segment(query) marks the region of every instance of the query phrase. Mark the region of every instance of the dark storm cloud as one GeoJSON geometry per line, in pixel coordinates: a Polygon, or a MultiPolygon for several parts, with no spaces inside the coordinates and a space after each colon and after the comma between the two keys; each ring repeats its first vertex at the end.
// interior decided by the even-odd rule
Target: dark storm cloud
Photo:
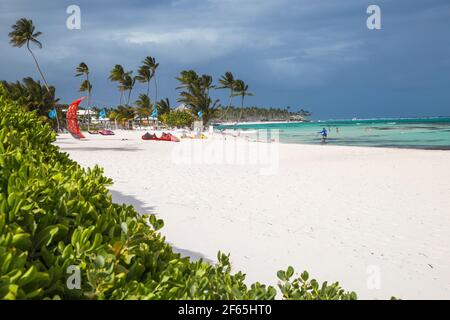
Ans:
{"type": "MultiPolygon", "coordinates": [[[[119,63],[129,70],[135,70],[146,55],[155,56],[160,63],[158,78],[161,97],[168,96],[175,105],[176,93],[176,77],[180,70],[192,68],[217,77],[228,69],[248,82],[255,96],[247,100],[249,105],[305,107],[312,110],[317,118],[430,115],[450,114],[450,96],[448,88],[450,77],[450,4],[446,1],[386,1],[366,2],[358,0],[339,1],[325,0],[246,0],[110,1],[22,1],[2,0],[0,7],[0,49],[2,54],[0,78],[14,80],[30,75],[37,77],[32,61],[25,50],[10,47],[7,35],[12,24],[20,17],[30,17],[42,33],[43,50],[35,51],[51,83],[57,86],[58,95],[66,102],[78,96],[79,79],[73,77],[75,65],[84,60],[91,68],[95,102],[100,105],[117,103],[118,95],[115,85],[107,80],[108,72],[114,64],[119,63]],[[380,5],[382,12],[382,30],[372,32],[366,28],[366,8],[371,3],[380,5]],[[65,25],[67,17],[66,9],[71,3],[81,6],[82,30],[68,30],[65,25]]],[[[216,92],[216,96],[223,97],[224,93],[216,92]]],[[[136,92],[144,90],[139,84],[136,92]]]]}

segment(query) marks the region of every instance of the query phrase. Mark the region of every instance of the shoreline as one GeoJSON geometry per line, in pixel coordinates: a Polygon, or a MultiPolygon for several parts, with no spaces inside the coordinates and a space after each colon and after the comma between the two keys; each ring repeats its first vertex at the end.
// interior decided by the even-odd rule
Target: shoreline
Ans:
{"type": "MultiPolygon", "coordinates": [[[[217,141],[223,148],[239,148],[241,139],[183,140],[179,143],[141,141],[139,132],[117,132],[117,136],[107,137],[88,136],[88,141],[78,141],[62,134],[55,143],[85,168],[97,164],[104,168],[105,174],[115,182],[110,189],[115,201],[133,204],[140,213],[155,213],[166,222],[161,232],[183,255],[215,261],[218,250],[230,253],[234,272],[241,271],[247,274],[247,283],[257,281],[276,286],[276,272],[292,265],[298,273],[306,270],[319,281],[339,281],[346,290],[355,290],[362,299],[387,299],[393,296],[405,299],[450,298],[450,249],[446,244],[450,243],[450,200],[447,196],[450,185],[449,152],[438,151],[388,148],[277,144],[279,165],[277,171],[268,175],[261,174],[259,164],[239,163],[176,162],[173,157],[182,150],[210,150],[217,141]],[[374,276],[378,280],[369,285],[374,276]]],[[[261,146],[259,142],[246,144],[261,146]]]]}
{"type": "MultiPolygon", "coordinates": [[[[324,144],[319,143],[301,143],[297,142],[277,141],[277,143],[285,145],[293,145],[310,146],[333,147],[339,147],[362,148],[371,148],[393,150],[391,149],[410,150],[437,151],[450,151],[450,146],[446,147],[434,146],[421,147],[415,146],[371,146],[355,145],[335,144],[328,142],[324,144]]],[[[215,132],[213,136],[225,136],[230,138],[243,139],[251,142],[266,143],[271,143],[271,141],[254,140],[250,140],[245,134],[240,136],[236,136],[229,134],[222,134],[215,132]]]]}

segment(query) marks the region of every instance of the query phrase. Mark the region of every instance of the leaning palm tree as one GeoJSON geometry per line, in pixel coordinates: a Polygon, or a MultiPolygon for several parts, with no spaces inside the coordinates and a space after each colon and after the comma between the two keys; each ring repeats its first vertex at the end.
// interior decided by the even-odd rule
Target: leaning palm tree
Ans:
{"type": "Polygon", "coordinates": [[[75,77],[84,76],[85,76],[85,79],[80,86],[79,92],[87,92],[86,108],[88,111],[88,131],[89,129],[90,121],[90,117],[89,108],[91,99],[92,85],[89,80],[89,75],[90,71],[89,68],[86,63],[82,62],[76,67],[76,72],[75,77]]]}
{"type": "Polygon", "coordinates": [[[147,85],[147,90],[146,95],[149,96],[150,90],[150,82],[152,78],[152,74],[149,68],[145,67],[146,66],[141,66],[138,70],[138,74],[135,79],[142,83],[146,83],[147,85]]]}
{"type": "Polygon", "coordinates": [[[226,117],[225,116],[232,105],[232,100],[234,92],[235,80],[233,75],[231,72],[227,72],[219,79],[219,83],[222,85],[216,88],[219,89],[228,89],[230,90],[228,107],[221,117],[220,118],[220,119],[224,117],[226,117]]]}
{"type": "Polygon", "coordinates": [[[156,71],[159,66],[159,63],[156,63],[156,59],[153,57],[147,56],[142,62],[144,67],[147,67],[151,73],[152,76],[151,77],[155,79],[155,97],[154,101],[158,101],[158,90],[156,76],[156,71]]]}
{"type": "Polygon", "coordinates": [[[205,90],[206,94],[210,95],[209,94],[210,89],[212,89],[216,87],[211,83],[213,83],[213,79],[212,76],[205,74],[203,74],[200,79],[202,88],[205,90]]]}
{"type": "Polygon", "coordinates": [[[131,75],[127,73],[124,77],[120,82],[122,86],[124,91],[129,91],[127,100],[126,105],[128,106],[130,101],[131,95],[131,93],[135,84],[136,78],[137,77],[131,77],[131,75]]]}
{"type": "MultiPolygon", "coordinates": [[[[76,72],[75,77],[81,76],[85,76],[85,80],[90,84],[89,77],[89,75],[90,71],[88,66],[83,62],[81,62],[76,68],[76,72]]],[[[90,103],[91,93],[92,86],[90,85],[89,86],[85,86],[89,89],[87,93],[88,93],[87,105],[89,108],[90,103]]]]}
{"type": "MultiPolygon", "coordinates": [[[[45,87],[47,91],[51,96],[54,92],[52,93],[50,88],[43,73],[37,60],[33,52],[30,47],[30,42],[36,44],[38,48],[42,48],[42,43],[36,39],[42,34],[40,31],[35,31],[35,27],[31,19],[21,18],[12,26],[12,30],[9,34],[10,42],[13,47],[21,47],[26,44],[27,49],[30,53],[34,61],[38,71],[44,83],[45,87]]],[[[60,129],[57,108],[55,108],[56,112],[57,128],[58,133],[60,129]]]]}
{"type": "MultiPolygon", "coordinates": [[[[90,95],[90,93],[92,89],[92,86],[89,80],[84,80],[81,84],[79,90],[81,92],[87,92],[88,98],[90,95]]],[[[86,109],[88,114],[88,130],[90,130],[90,114],[89,105],[86,109]]],[[[89,98],[88,99],[89,101],[89,98]]]]}
{"type": "Polygon", "coordinates": [[[138,69],[138,74],[135,79],[142,83],[147,83],[147,96],[149,96],[150,90],[150,82],[154,75],[154,71],[150,66],[151,64],[149,63],[150,59],[149,58],[151,57],[147,57],[146,60],[142,61],[143,65],[138,69]]]}
{"type": "Polygon", "coordinates": [[[30,47],[30,42],[36,44],[38,48],[42,48],[42,43],[36,39],[43,33],[36,31],[35,33],[35,27],[31,19],[21,18],[12,27],[13,31],[9,32],[10,42],[13,47],[21,47],[26,44],[27,49],[33,57],[35,64],[48,92],[50,90],[48,84],[45,78],[37,60],[33,52],[30,47]]]}
{"type": "Polygon", "coordinates": [[[244,100],[246,96],[253,96],[253,94],[252,93],[248,91],[249,87],[244,81],[238,79],[238,80],[235,81],[234,86],[234,92],[233,96],[240,96],[241,98],[241,110],[239,118],[239,121],[241,118],[244,105],[244,100]]]}
{"type": "Polygon", "coordinates": [[[181,84],[177,87],[176,88],[177,90],[181,89],[185,89],[190,87],[193,83],[197,82],[199,77],[197,73],[193,70],[183,70],[182,72],[181,70],[180,76],[176,77],[176,78],[180,83],[181,84]]]}
{"type": "Polygon", "coordinates": [[[119,105],[122,105],[123,94],[125,90],[125,89],[121,83],[126,75],[130,75],[132,71],[128,72],[125,72],[123,67],[121,65],[117,64],[118,65],[115,65],[113,69],[110,71],[109,80],[114,82],[118,82],[119,84],[118,88],[120,92],[120,96],[119,105]]]}

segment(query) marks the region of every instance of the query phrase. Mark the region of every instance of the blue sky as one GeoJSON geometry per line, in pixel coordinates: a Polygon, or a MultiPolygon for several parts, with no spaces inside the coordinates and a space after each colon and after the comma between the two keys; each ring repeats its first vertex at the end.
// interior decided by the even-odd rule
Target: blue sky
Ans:
{"type": "MultiPolygon", "coordinates": [[[[45,47],[35,52],[50,83],[57,87],[57,94],[63,102],[69,102],[79,96],[78,90],[80,79],[73,76],[76,65],[83,60],[91,69],[94,103],[100,106],[118,104],[119,96],[116,86],[107,79],[110,69],[116,64],[121,64],[128,70],[136,70],[143,58],[150,55],[159,61],[158,77],[159,98],[168,97],[173,105],[177,104],[176,77],[182,69],[193,69],[201,73],[211,74],[216,80],[227,70],[248,83],[254,95],[246,100],[246,105],[290,107],[295,110],[301,107],[312,111],[315,118],[326,119],[330,118],[420,116],[450,115],[450,2],[446,0],[372,1],[350,0],[179,0],[149,1],[137,0],[125,1],[39,1],[1,0],[0,5],[0,51],[2,55],[0,73],[0,79],[15,80],[28,76],[39,77],[27,50],[10,47],[7,35],[13,23],[21,17],[31,18],[43,35],[39,38],[45,47]],[[366,26],[367,8],[371,4],[380,5],[382,17],[382,30],[368,30],[366,26]],[[81,7],[81,30],[67,30],[66,25],[66,8],[73,3],[81,7]]],[[[226,103],[226,92],[215,91],[211,94],[226,103]]],[[[145,91],[145,85],[138,84],[132,96],[145,91]]]]}

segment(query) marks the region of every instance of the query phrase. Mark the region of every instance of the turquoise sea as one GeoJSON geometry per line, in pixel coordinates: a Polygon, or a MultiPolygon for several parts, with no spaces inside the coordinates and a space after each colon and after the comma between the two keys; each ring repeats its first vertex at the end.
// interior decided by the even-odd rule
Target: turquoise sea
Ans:
{"type": "Polygon", "coordinates": [[[294,122],[280,123],[269,123],[226,125],[218,125],[214,127],[218,129],[260,130],[275,129],[279,130],[279,140],[283,143],[321,144],[321,138],[318,132],[325,128],[329,131],[327,144],[334,145],[384,147],[405,148],[450,150],[450,117],[438,117],[439,118],[383,119],[364,119],[315,121],[299,123],[294,122]]]}

